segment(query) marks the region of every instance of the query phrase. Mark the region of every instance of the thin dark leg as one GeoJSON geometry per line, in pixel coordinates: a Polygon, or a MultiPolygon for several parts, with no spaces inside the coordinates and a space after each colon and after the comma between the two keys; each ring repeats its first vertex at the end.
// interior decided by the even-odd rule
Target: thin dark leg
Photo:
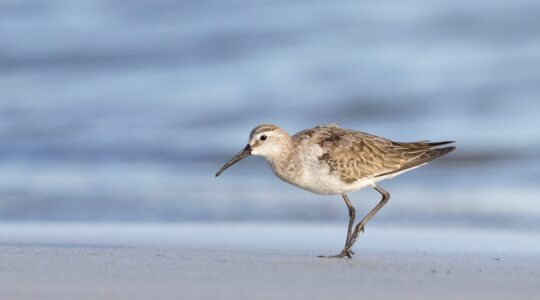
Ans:
{"type": "Polygon", "coordinates": [[[347,195],[346,194],[342,194],[343,198],[348,208],[349,214],[349,221],[347,235],[345,246],[349,242],[352,232],[356,214],[355,208],[352,205],[347,195]]]}
{"type": "MultiPolygon", "coordinates": [[[[355,208],[352,205],[347,195],[346,194],[342,194],[342,196],[348,208],[349,214],[349,221],[347,235],[345,246],[347,246],[350,240],[354,223],[356,214],[355,208]]],[[[354,253],[353,251],[349,251],[346,255],[351,258],[354,253]]],[[[324,256],[322,255],[318,257],[329,257],[327,258],[338,257],[336,256],[324,256]]]]}
{"type": "Polygon", "coordinates": [[[360,231],[364,231],[365,226],[373,217],[388,201],[390,197],[390,194],[381,188],[375,185],[374,189],[381,193],[382,197],[381,201],[364,217],[356,227],[349,241],[344,250],[350,250],[358,238],[360,231]]]}
{"type": "Polygon", "coordinates": [[[360,231],[364,231],[365,226],[373,217],[388,201],[390,197],[390,194],[381,188],[375,185],[374,189],[381,193],[382,197],[381,201],[377,205],[358,223],[349,239],[349,240],[345,247],[340,254],[334,256],[332,257],[339,258],[346,256],[350,258],[351,249],[358,238],[360,231]]]}

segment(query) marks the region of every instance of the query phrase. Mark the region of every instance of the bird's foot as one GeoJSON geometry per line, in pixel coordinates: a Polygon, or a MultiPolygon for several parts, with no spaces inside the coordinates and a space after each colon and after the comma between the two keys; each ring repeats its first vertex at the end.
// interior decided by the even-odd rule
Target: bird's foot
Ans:
{"type": "Polygon", "coordinates": [[[356,254],[351,250],[346,250],[344,249],[340,254],[334,255],[328,255],[330,256],[322,255],[321,255],[317,257],[324,258],[340,258],[347,257],[351,259],[352,259],[352,255],[356,254]]]}

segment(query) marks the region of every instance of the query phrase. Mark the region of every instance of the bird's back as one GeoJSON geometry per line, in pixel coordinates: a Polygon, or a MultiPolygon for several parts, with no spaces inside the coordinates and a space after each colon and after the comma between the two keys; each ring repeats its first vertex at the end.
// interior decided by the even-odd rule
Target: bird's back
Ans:
{"type": "Polygon", "coordinates": [[[355,186],[356,182],[379,178],[392,177],[392,174],[397,174],[426,163],[455,149],[455,147],[439,147],[453,142],[445,142],[431,143],[427,141],[411,142],[406,143],[393,141],[363,132],[341,128],[334,124],[317,127],[299,132],[291,138],[296,145],[318,145],[321,150],[317,159],[322,163],[328,165],[330,172],[338,176],[343,183],[355,186]]]}

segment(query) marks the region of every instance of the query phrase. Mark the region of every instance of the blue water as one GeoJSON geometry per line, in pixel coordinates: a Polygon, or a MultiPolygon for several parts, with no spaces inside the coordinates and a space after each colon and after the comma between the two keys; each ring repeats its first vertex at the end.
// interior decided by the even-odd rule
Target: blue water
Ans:
{"type": "MultiPolygon", "coordinates": [[[[377,217],[377,222],[525,228],[540,230],[540,97],[540,2],[531,0],[505,1],[339,1],[135,1],[4,1],[0,1],[0,220],[111,221],[132,221],[329,220],[346,221],[346,210],[340,198],[313,195],[279,182],[262,160],[251,157],[214,180],[214,171],[245,145],[250,129],[260,123],[276,123],[291,133],[323,123],[339,122],[342,126],[378,134],[398,141],[421,140],[456,140],[458,150],[439,161],[382,184],[392,195],[390,203],[377,217]]],[[[351,196],[360,211],[367,211],[379,200],[376,192],[362,191],[351,196]]]]}

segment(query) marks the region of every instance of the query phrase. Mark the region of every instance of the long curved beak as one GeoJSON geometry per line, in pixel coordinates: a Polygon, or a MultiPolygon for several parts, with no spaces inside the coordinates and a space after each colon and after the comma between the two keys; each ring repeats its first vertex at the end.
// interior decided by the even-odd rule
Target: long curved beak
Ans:
{"type": "Polygon", "coordinates": [[[245,146],[245,148],[236,155],[223,166],[215,175],[215,177],[218,177],[221,173],[234,164],[239,161],[246,157],[251,155],[251,148],[249,144],[245,146]]]}

